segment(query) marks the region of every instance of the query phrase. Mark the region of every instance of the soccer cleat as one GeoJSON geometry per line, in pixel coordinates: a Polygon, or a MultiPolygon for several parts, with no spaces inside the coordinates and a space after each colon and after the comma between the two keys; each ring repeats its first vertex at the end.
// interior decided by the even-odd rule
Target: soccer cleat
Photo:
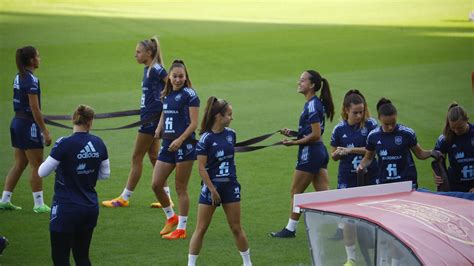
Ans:
{"type": "Polygon", "coordinates": [[[338,228],[334,234],[333,236],[327,238],[330,240],[336,241],[344,239],[343,238],[343,230],[339,228],[338,228]]]}
{"type": "Polygon", "coordinates": [[[270,235],[271,237],[278,238],[294,238],[296,236],[295,231],[291,231],[285,228],[284,227],[281,231],[277,232],[271,232],[270,235]]]}
{"type": "Polygon", "coordinates": [[[356,266],[356,262],[354,260],[350,259],[349,259],[342,265],[345,266],[356,266]]]}
{"type": "Polygon", "coordinates": [[[171,218],[167,219],[167,220],[162,230],[160,231],[160,235],[164,235],[168,234],[173,231],[173,229],[178,223],[178,217],[175,213],[171,218]]]}
{"type": "Polygon", "coordinates": [[[176,229],[176,230],[168,234],[162,236],[163,239],[174,240],[181,239],[185,239],[186,237],[186,230],[184,229],[176,229]]]}
{"type": "Polygon", "coordinates": [[[20,210],[23,208],[21,207],[13,205],[11,202],[0,202],[0,210],[20,210]]]}
{"type": "Polygon", "coordinates": [[[45,204],[44,204],[40,206],[38,206],[33,208],[33,211],[36,213],[49,213],[51,210],[51,208],[45,204]]]}
{"type": "Polygon", "coordinates": [[[113,208],[118,207],[128,207],[129,205],[129,201],[125,200],[120,196],[116,198],[108,201],[102,201],[102,205],[105,207],[113,208]]]}
{"type": "MultiPolygon", "coordinates": [[[[153,208],[162,208],[162,206],[160,202],[154,202],[150,204],[150,207],[153,208]]],[[[174,207],[174,204],[171,198],[170,199],[170,206],[173,207],[174,207]]]]}

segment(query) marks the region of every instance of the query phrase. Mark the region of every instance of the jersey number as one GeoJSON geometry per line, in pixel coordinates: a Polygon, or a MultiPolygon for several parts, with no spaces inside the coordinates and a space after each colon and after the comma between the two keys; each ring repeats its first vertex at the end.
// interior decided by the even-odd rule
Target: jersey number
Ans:
{"type": "Polygon", "coordinates": [[[359,165],[362,159],[362,156],[355,156],[353,160],[352,161],[353,168],[354,170],[357,169],[357,168],[359,165]]]}
{"type": "Polygon", "coordinates": [[[463,167],[461,171],[463,176],[463,179],[468,180],[470,180],[474,178],[474,166],[472,165],[467,165],[463,167]]]}

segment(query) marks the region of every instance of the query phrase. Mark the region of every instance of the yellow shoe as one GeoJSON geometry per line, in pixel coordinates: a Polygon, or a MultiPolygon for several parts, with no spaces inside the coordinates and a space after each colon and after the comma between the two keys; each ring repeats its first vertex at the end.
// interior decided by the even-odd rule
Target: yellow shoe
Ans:
{"type": "Polygon", "coordinates": [[[184,229],[176,229],[176,230],[168,234],[162,236],[163,239],[174,240],[181,239],[185,239],[186,237],[186,230],[184,229]]]}
{"type": "MultiPolygon", "coordinates": [[[[150,207],[153,208],[162,208],[162,206],[160,202],[154,202],[150,204],[150,207]]],[[[173,207],[174,207],[174,204],[171,198],[170,199],[170,206],[173,207]]]]}
{"type": "Polygon", "coordinates": [[[166,221],[165,225],[161,231],[160,230],[160,235],[164,235],[168,234],[173,231],[173,229],[178,223],[178,217],[175,213],[174,216],[173,216],[166,221]]]}
{"type": "Polygon", "coordinates": [[[354,260],[350,259],[348,259],[345,263],[345,264],[342,265],[344,266],[356,266],[356,262],[354,260]]]}
{"type": "Polygon", "coordinates": [[[120,196],[116,198],[108,201],[103,201],[102,204],[105,207],[113,208],[118,207],[128,207],[129,205],[129,201],[125,200],[120,196]]]}

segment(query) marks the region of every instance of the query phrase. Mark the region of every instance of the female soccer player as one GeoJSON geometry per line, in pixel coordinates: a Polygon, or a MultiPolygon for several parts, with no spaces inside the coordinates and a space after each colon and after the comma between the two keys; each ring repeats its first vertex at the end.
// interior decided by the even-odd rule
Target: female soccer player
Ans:
{"type": "Polygon", "coordinates": [[[13,103],[15,115],[11,122],[10,130],[12,146],[14,150],[15,163],[8,173],[5,181],[4,188],[0,205],[0,210],[18,210],[22,208],[11,203],[12,193],[18,181],[26,167],[29,163],[31,168],[30,183],[33,192],[34,206],[33,211],[37,213],[48,213],[51,209],[44,203],[42,187],[42,180],[38,175],[38,169],[43,159],[43,144],[47,146],[51,145],[51,136],[45,124],[41,111],[41,92],[39,80],[34,74],[35,70],[40,66],[40,56],[38,50],[31,46],[28,46],[17,49],[16,54],[16,63],[18,71],[13,83],[13,103]]]}
{"type": "MultiPolygon", "coordinates": [[[[445,127],[442,135],[440,135],[436,144],[435,149],[448,156],[449,162],[448,174],[450,189],[451,191],[470,192],[474,192],[474,128],[473,124],[469,123],[469,119],[466,112],[463,107],[459,106],[457,103],[453,103],[449,108],[446,119],[445,127]]],[[[444,182],[441,177],[435,175],[435,183],[438,185],[444,182]]]]}
{"type": "MultiPolygon", "coordinates": [[[[367,137],[370,131],[377,127],[377,122],[371,118],[368,109],[364,96],[357,90],[349,90],[345,95],[342,106],[341,116],[343,120],[335,126],[331,138],[331,145],[332,149],[331,156],[335,161],[340,161],[338,173],[338,189],[358,187],[356,170],[366,151],[365,146],[367,137]]],[[[347,262],[343,265],[354,265],[356,258],[356,248],[355,243],[356,237],[356,229],[354,225],[348,223],[342,225],[344,243],[347,255],[347,262]]],[[[378,168],[376,161],[374,159],[368,169],[369,184],[377,184],[378,168]]]]}
{"type": "MultiPolygon", "coordinates": [[[[293,194],[303,193],[308,186],[312,182],[316,191],[328,190],[329,186],[327,167],[329,156],[325,146],[322,141],[322,135],[324,132],[325,116],[332,121],[334,114],[334,107],[329,85],[328,81],[317,72],[313,70],[308,70],[303,72],[298,82],[298,92],[304,95],[306,102],[300,118],[297,140],[284,140],[283,144],[287,146],[295,145],[299,145],[298,158],[291,188],[291,206],[293,206],[293,194]],[[321,90],[320,97],[314,94],[321,90]]],[[[272,232],[270,236],[282,238],[295,237],[296,229],[300,215],[299,213],[294,213],[291,209],[291,214],[287,226],[278,232],[272,232]]],[[[291,136],[291,130],[286,128],[281,130],[281,133],[286,136],[291,136]]]]}
{"type": "Polygon", "coordinates": [[[164,227],[159,234],[165,239],[182,239],[186,238],[186,225],[189,208],[189,199],[187,188],[193,165],[196,155],[195,145],[196,141],[194,132],[197,127],[200,101],[194,89],[191,88],[191,81],[184,63],[182,60],[174,60],[169,71],[169,75],[162,95],[163,103],[163,111],[157,128],[155,134],[155,138],[164,138],[153,173],[152,188],[157,198],[163,207],[167,220],[164,227]],[[168,197],[163,188],[166,181],[169,176],[175,168],[175,182],[179,205],[179,217],[175,214],[168,197]],[[176,231],[172,229],[178,224],[176,231]]]}
{"type": "Polygon", "coordinates": [[[244,266],[251,265],[248,242],[246,235],[241,226],[240,219],[240,185],[237,179],[234,158],[234,145],[236,142],[236,134],[232,129],[227,128],[232,120],[232,108],[230,104],[224,100],[220,100],[214,97],[210,97],[207,102],[204,117],[201,124],[201,128],[200,132],[201,136],[200,140],[196,147],[199,166],[199,172],[202,178],[202,185],[199,203],[197,224],[189,245],[188,266],[194,266],[202,246],[203,239],[217,207],[222,203],[229,225],[234,236],[237,247],[242,257],[244,266]]]}
{"type": "MultiPolygon", "coordinates": [[[[135,57],[138,63],[145,65],[142,83],[142,93],[140,109],[141,112],[140,117],[142,121],[149,121],[146,123],[141,125],[138,132],[132,157],[131,166],[126,186],[120,196],[114,199],[101,202],[104,207],[125,207],[129,206],[129,200],[141,177],[143,165],[143,158],[147,152],[152,166],[155,165],[160,144],[158,139],[154,138],[155,131],[159,121],[158,120],[161,114],[163,107],[161,100],[161,94],[166,80],[167,74],[164,66],[161,49],[157,37],[150,38],[152,39],[140,41],[136,47],[135,57]],[[153,117],[157,119],[149,122],[153,117]]],[[[152,203],[151,207],[161,208],[160,203],[152,203]]],[[[164,188],[167,194],[170,195],[169,187],[165,184],[164,188]]]]}
{"type": "Polygon", "coordinates": [[[376,154],[378,155],[379,175],[380,183],[387,183],[409,181],[413,181],[413,188],[418,188],[416,167],[411,152],[413,152],[418,159],[424,160],[430,157],[439,157],[440,153],[435,150],[425,150],[418,144],[415,132],[412,129],[397,123],[397,110],[390,100],[382,97],[377,104],[378,117],[381,125],[369,133],[367,138],[366,151],[365,155],[358,167],[357,171],[364,171],[370,165],[376,154]]]}
{"type": "Polygon", "coordinates": [[[71,248],[76,265],[91,265],[89,258],[89,248],[94,228],[97,223],[99,208],[97,196],[95,189],[97,180],[108,178],[110,174],[109,160],[106,146],[100,138],[89,133],[93,122],[94,112],[91,107],[80,104],[73,114],[73,134],[67,137],[63,137],[57,140],[49,156],[41,165],[39,169],[39,176],[46,177],[56,168],[55,189],[50,221],[50,236],[52,255],[54,265],[69,265],[69,259],[71,248]]]}

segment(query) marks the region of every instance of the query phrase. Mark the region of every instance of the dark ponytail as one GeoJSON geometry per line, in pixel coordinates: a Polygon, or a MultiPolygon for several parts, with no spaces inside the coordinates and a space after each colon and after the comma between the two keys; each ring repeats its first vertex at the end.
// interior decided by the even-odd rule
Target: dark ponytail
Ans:
{"type": "Polygon", "coordinates": [[[186,76],[186,80],[184,86],[185,87],[192,88],[192,84],[185,65],[184,61],[179,59],[175,59],[170,67],[167,78],[164,88],[162,92],[162,98],[169,95],[173,89],[172,86],[170,79],[171,73],[174,68],[183,68],[185,71],[186,76]]]}
{"type": "Polygon", "coordinates": [[[24,46],[26,47],[18,48],[16,51],[16,62],[17,68],[21,78],[24,78],[26,74],[26,67],[30,66],[31,64],[31,59],[35,58],[37,54],[37,50],[34,47],[30,46],[24,46]]]}
{"type": "Polygon", "coordinates": [[[204,111],[204,115],[203,119],[201,123],[201,127],[199,133],[201,135],[206,132],[210,132],[211,131],[215,121],[215,116],[220,113],[222,115],[224,115],[228,106],[228,102],[222,99],[217,99],[216,97],[212,96],[208,98],[206,106],[204,111]]]}
{"type": "Polygon", "coordinates": [[[468,122],[469,119],[466,112],[462,106],[460,106],[455,102],[449,106],[448,111],[446,118],[445,126],[443,132],[444,137],[445,135],[446,142],[451,145],[455,134],[451,129],[449,125],[449,121],[454,122],[461,120],[467,122],[468,122]]]}
{"type": "Polygon", "coordinates": [[[385,116],[390,116],[395,115],[397,114],[397,110],[396,108],[389,99],[383,98],[382,98],[378,101],[377,106],[378,117],[382,115],[385,116]]]}
{"type": "Polygon", "coordinates": [[[94,111],[92,107],[86,105],[80,104],[76,109],[73,115],[72,121],[74,125],[86,125],[90,123],[94,118],[94,111]]]}
{"type": "Polygon", "coordinates": [[[348,115],[346,111],[347,110],[349,109],[352,104],[354,105],[363,104],[364,106],[364,116],[361,122],[360,126],[361,128],[370,117],[370,113],[369,113],[367,104],[365,98],[359,90],[355,89],[351,89],[345,94],[344,98],[341,112],[341,116],[343,120],[348,120],[348,115]]]}
{"type": "Polygon", "coordinates": [[[333,120],[334,114],[334,106],[330,90],[329,82],[324,78],[316,71],[312,70],[308,70],[306,71],[310,76],[310,80],[313,85],[314,83],[314,88],[315,92],[321,90],[320,97],[319,97],[324,107],[325,113],[326,113],[326,117],[331,121],[333,120]]]}

